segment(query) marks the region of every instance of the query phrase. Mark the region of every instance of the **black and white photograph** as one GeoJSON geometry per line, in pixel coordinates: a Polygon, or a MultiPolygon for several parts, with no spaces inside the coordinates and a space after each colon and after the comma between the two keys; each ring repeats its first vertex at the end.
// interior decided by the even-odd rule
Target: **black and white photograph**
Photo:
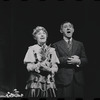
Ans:
{"type": "Polygon", "coordinates": [[[99,40],[100,32],[100,1],[98,0],[40,0],[0,0],[0,59],[0,98],[65,98],[63,99],[70,98],[75,99],[80,98],[83,100],[93,98],[91,99],[100,98],[100,82],[99,78],[100,74],[99,59],[99,54],[100,50],[99,46],[100,38],[99,40]]]}

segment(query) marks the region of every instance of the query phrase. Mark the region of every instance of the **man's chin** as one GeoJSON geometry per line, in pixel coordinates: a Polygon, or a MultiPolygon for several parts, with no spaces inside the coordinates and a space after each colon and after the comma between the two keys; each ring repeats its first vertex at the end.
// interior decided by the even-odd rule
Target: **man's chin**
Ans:
{"type": "Polygon", "coordinates": [[[69,39],[72,37],[67,37],[69,39]]]}

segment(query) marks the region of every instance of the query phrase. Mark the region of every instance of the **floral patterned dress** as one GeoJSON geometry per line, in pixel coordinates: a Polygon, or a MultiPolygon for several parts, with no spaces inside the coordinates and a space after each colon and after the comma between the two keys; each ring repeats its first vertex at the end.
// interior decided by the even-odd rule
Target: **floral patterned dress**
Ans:
{"type": "Polygon", "coordinates": [[[57,73],[58,68],[57,64],[59,64],[59,61],[56,54],[55,49],[51,47],[46,45],[41,47],[42,46],[40,46],[37,44],[34,45],[29,47],[24,59],[24,63],[26,64],[31,63],[33,64],[33,69],[34,70],[30,71],[30,76],[28,81],[27,82],[25,89],[27,90],[26,95],[26,97],[56,97],[56,89],[54,77],[56,71],[57,73]],[[52,71],[43,70],[46,68],[44,67],[47,66],[45,67],[50,67],[50,70],[52,71]],[[46,66],[39,66],[37,66],[40,62],[40,64],[43,63],[46,66]]]}

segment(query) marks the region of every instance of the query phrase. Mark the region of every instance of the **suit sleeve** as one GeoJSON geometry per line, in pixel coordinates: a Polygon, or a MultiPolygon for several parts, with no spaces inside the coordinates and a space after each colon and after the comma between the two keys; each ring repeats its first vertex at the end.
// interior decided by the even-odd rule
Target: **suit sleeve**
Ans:
{"type": "Polygon", "coordinates": [[[81,43],[81,54],[80,58],[81,62],[80,66],[85,66],[83,65],[87,64],[88,60],[87,62],[87,57],[85,51],[85,49],[83,43],[81,43]]]}

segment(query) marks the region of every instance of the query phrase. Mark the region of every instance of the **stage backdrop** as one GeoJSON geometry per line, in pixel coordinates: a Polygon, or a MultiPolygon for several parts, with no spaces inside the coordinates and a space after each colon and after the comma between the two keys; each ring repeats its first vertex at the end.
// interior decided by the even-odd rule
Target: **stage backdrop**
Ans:
{"type": "Polygon", "coordinates": [[[10,91],[16,88],[22,92],[23,94],[25,91],[25,86],[29,75],[23,62],[24,57],[28,48],[28,46],[32,45],[36,42],[33,39],[32,34],[33,28],[34,28],[39,25],[45,27],[47,30],[49,35],[47,44],[51,44],[61,39],[62,39],[62,35],[59,30],[60,30],[60,25],[65,21],[70,21],[74,26],[75,30],[74,37],[75,39],[83,42],[85,47],[86,52],[89,62],[88,66],[84,67],[84,71],[86,82],[86,96],[92,97],[99,97],[100,84],[99,79],[100,72],[99,71],[100,69],[98,65],[99,63],[99,42],[100,24],[99,26],[100,20],[100,15],[98,14],[99,10],[100,7],[99,2],[92,1],[90,2],[85,0],[81,1],[71,0],[65,0],[61,1],[55,0],[52,1],[48,0],[43,1],[29,0],[24,1],[20,0],[10,0],[8,1],[2,1],[0,5],[0,10],[1,14],[0,19],[0,67],[0,80],[1,88],[5,88],[5,89],[10,91]]]}

